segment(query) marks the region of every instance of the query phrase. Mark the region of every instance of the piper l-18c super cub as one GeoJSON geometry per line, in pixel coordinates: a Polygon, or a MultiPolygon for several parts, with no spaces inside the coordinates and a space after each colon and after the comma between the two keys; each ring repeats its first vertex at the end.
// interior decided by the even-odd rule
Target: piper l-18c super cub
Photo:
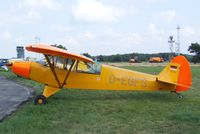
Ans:
{"type": "Polygon", "coordinates": [[[51,96],[63,88],[70,89],[80,89],[103,90],[135,90],[158,91],[167,91],[178,92],[185,91],[189,89],[191,85],[191,75],[190,66],[188,62],[184,56],[178,56],[174,57],[168,65],[157,75],[153,75],[129,70],[106,65],[103,65],[96,63],[91,59],[84,56],[66,51],[52,46],[42,45],[30,45],[25,48],[29,51],[40,53],[44,55],[46,61],[40,62],[32,62],[28,61],[14,62],[12,65],[12,72],[18,75],[44,84],[45,86],[43,94],[36,96],[34,100],[34,104],[42,104],[46,103],[47,98],[51,96]]]}

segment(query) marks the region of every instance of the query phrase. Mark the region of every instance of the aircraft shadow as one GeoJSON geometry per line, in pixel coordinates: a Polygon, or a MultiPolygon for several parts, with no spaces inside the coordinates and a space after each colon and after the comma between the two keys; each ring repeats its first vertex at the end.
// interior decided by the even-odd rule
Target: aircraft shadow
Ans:
{"type": "Polygon", "coordinates": [[[97,93],[89,93],[91,91],[88,91],[88,94],[86,92],[82,93],[82,92],[77,95],[73,93],[74,94],[64,96],[60,96],[54,95],[52,99],[61,100],[74,100],[72,101],[79,100],[91,100],[89,101],[96,100],[141,100],[158,101],[162,101],[164,102],[169,101],[171,102],[179,100],[181,98],[178,98],[176,94],[174,94],[167,92],[132,92],[125,93],[120,91],[121,92],[116,91],[116,93],[110,93],[109,90],[106,94],[105,92],[102,93],[101,94],[99,90],[97,93]],[[99,95],[98,93],[99,91],[99,95]]]}

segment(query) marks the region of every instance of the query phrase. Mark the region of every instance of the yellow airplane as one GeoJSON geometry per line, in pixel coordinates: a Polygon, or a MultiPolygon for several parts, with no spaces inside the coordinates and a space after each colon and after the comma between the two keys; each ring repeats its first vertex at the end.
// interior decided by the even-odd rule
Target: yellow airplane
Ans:
{"type": "Polygon", "coordinates": [[[77,54],[64,50],[50,46],[44,45],[30,45],[25,48],[30,51],[43,54],[47,62],[32,62],[28,61],[14,62],[12,65],[12,72],[18,75],[44,84],[45,86],[43,94],[36,96],[34,100],[34,104],[42,104],[46,103],[47,98],[51,96],[63,88],[70,89],[80,89],[103,90],[130,90],[163,91],[171,91],[176,93],[190,89],[192,77],[191,76],[190,66],[188,62],[184,56],[178,56],[174,57],[168,65],[157,75],[153,75],[129,70],[106,65],[103,65],[96,63],[91,59],[81,55],[77,54]]]}

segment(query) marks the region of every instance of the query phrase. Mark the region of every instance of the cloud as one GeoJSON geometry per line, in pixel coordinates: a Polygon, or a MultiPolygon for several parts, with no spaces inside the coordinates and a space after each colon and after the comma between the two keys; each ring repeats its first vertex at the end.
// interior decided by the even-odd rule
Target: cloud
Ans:
{"type": "Polygon", "coordinates": [[[11,27],[14,26],[17,28],[17,26],[15,25],[22,24],[31,23],[35,23],[37,21],[42,19],[42,17],[40,13],[38,12],[40,11],[29,9],[20,9],[17,7],[16,6],[14,10],[12,6],[12,9],[10,10],[5,11],[7,12],[0,12],[0,18],[1,22],[0,23],[0,27],[3,27],[4,26],[9,28],[11,25],[11,27]]]}
{"type": "Polygon", "coordinates": [[[89,39],[94,39],[95,37],[95,36],[92,32],[86,31],[87,32],[83,33],[83,37],[89,39]]]}
{"type": "Polygon", "coordinates": [[[19,8],[31,8],[38,9],[36,8],[45,9],[51,9],[56,10],[61,8],[61,4],[58,2],[54,0],[23,0],[18,3],[19,8]]]}
{"type": "Polygon", "coordinates": [[[64,32],[64,33],[72,31],[71,30],[71,28],[63,25],[54,24],[49,28],[52,30],[59,32],[64,32]]]}
{"type": "Polygon", "coordinates": [[[154,23],[150,23],[148,27],[148,33],[147,31],[146,36],[148,36],[149,40],[151,39],[159,41],[162,41],[166,35],[165,36],[165,31],[162,29],[157,29],[156,25],[154,23]]]}
{"type": "Polygon", "coordinates": [[[122,9],[121,9],[111,6],[106,5],[101,2],[97,0],[79,0],[77,4],[73,6],[73,13],[75,17],[75,19],[84,21],[93,22],[105,22],[114,21],[118,19],[125,14],[125,11],[122,9]]]}
{"type": "Polygon", "coordinates": [[[171,22],[175,19],[176,15],[176,11],[172,10],[168,10],[166,11],[161,11],[157,13],[156,12],[156,16],[157,16],[163,20],[169,22],[171,22]]]}
{"type": "Polygon", "coordinates": [[[168,0],[145,0],[146,3],[155,3],[162,2],[166,2],[168,0]]]}
{"type": "Polygon", "coordinates": [[[27,37],[21,35],[16,37],[15,36],[15,40],[14,38],[16,44],[24,44],[24,43],[27,39],[27,37]]]}
{"type": "Polygon", "coordinates": [[[188,37],[195,36],[196,34],[196,33],[195,29],[189,26],[185,26],[187,27],[183,28],[183,36],[188,37]]]}
{"type": "Polygon", "coordinates": [[[155,24],[151,23],[150,23],[148,27],[149,32],[154,35],[156,32],[156,28],[155,24]]]}
{"type": "Polygon", "coordinates": [[[0,27],[4,26],[4,22],[1,21],[0,23],[0,27]]]}
{"type": "Polygon", "coordinates": [[[105,39],[107,38],[110,42],[115,41],[117,42],[113,43],[114,45],[117,44],[124,44],[119,46],[125,47],[124,46],[130,47],[128,46],[130,45],[138,45],[142,43],[142,38],[140,34],[139,33],[131,32],[121,33],[123,32],[117,32],[110,29],[106,30],[104,31],[106,32],[102,32],[104,33],[99,35],[99,36],[105,38],[105,39]]]}
{"type": "Polygon", "coordinates": [[[74,36],[70,36],[70,35],[62,37],[57,41],[61,44],[65,44],[66,47],[69,48],[69,51],[72,51],[80,53],[87,52],[93,55],[104,54],[124,53],[132,53],[134,49],[134,51],[143,50],[141,49],[142,47],[143,39],[139,33],[130,32],[121,32],[115,31],[111,29],[106,29],[108,30],[96,31],[91,31],[87,30],[78,34],[74,36]]]}
{"type": "Polygon", "coordinates": [[[3,16],[1,17],[3,17],[5,22],[7,22],[7,24],[13,25],[13,24],[17,25],[15,24],[23,24],[30,23],[34,23],[42,19],[41,15],[37,12],[32,10],[28,11],[22,14],[22,13],[11,14],[11,15],[6,14],[3,16]]]}
{"type": "Polygon", "coordinates": [[[26,15],[26,17],[24,17],[30,20],[37,20],[41,19],[41,15],[38,13],[34,11],[29,11],[26,15]]]}
{"type": "Polygon", "coordinates": [[[0,39],[5,40],[11,40],[12,38],[12,36],[10,32],[8,31],[3,31],[5,32],[1,32],[0,35],[0,39]]]}
{"type": "Polygon", "coordinates": [[[144,32],[125,32],[114,30],[109,28],[104,30],[97,31],[89,30],[83,31],[75,35],[71,36],[72,35],[65,36],[59,41],[57,41],[61,44],[66,44],[66,47],[70,49],[68,50],[80,53],[87,52],[93,55],[106,54],[127,53],[131,53],[135,52],[144,53],[168,52],[168,38],[169,34],[164,29],[160,28],[158,28],[156,24],[152,23],[150,23],[147,28],[148,29],[144,32]]]}
{"type": "Polygon", "coordinates": [[[187,26],[183,27],[181,27],[180,32],[180,36],[181,48],[186,46],[188,47],[184,49],[187,49],[190,44],[194,42],[199,42],[200,40],[200,33],[197,32],[200,30],[199,27],[187,26]]]}

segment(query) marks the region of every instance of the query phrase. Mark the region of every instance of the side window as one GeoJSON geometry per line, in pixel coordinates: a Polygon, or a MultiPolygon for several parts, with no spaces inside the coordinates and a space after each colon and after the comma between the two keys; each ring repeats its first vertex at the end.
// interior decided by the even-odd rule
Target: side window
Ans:
{"type": "Polygon", "coordinates": [[[68,70],[69,70],[72,64],[73,64],[73,60],[69,59],[63,58],[63,69],[68,70]]]}
{"type": "Polygon", "coordinates": [[[60,57],[54,57],[54,64],[56,68],[60,68],[60,69],[64,68],[65,63],[64,65],[64,59],[60,57]]]}
{"type": "Polygon", "coordinates": [[[55,60],[54,62],[56,63],[54,63],[55,67],[60,68],[58,69],[62,69],[69,70],[73,62],[73,60],[65,58],[59,57],[55,57],[54,61],[55,60]]]}
{"type": "Polygon", "coordinates": [[[88,66],[88,65],[81,61],[77,61],[76,66],[76,70],[80,72],[88,72],[89,71],[88,66]]]}
{"type": "Polygon", "coordinates": [[[82,73],[98,74],[102,73],[101,72],[101,65],[96,63],[95,64],[83,62],[82,61],[78,61],[76,64],[76,71],[82,73]]]}
{"type": "MultiPolygon", "coordinates": [[[[52,56],[48,56],[49,59],[51,64],[52,64],[57,68],[62,69],[69,70],[69,69],[73,62],[71,59],[64,58],[60,57],[52,56]]],[[[48,66],[47,67],[49,66],[45,58],[41,59],[43,60],[37,61],[37,62],[44,66],[48,66]]]]}

